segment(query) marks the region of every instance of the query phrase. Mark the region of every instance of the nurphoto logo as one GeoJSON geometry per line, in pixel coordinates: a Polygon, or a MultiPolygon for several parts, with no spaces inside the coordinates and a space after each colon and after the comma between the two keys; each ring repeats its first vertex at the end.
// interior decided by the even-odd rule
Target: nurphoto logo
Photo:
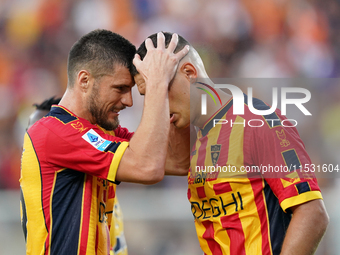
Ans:
{"type": "MultiPolygon", "coordinates": [[[[281,114],[286,116],[287,112],[287,105],[295,105],[304,115],[308,116],[312,115],[308,110],[303,104],[309,102],[311,98],[311,94],[310,91],[304,88],[294,87],[283,87],[279,88],[275,87],[272,88],[272,104],[270,108],[268,105],[268,109],[256,109],[253,104],[253,91],[252,87],[247,87],[247,98],[246,102],[250,112],[256,115],[261,116],[268,116],[275,112],[278,106],[279,92],[280,90],[281,108],[281,114]],[[303,96],[302,98],[287,98],[287,94],[293,94],[303,96]]],[[[234,85],[230,84],[215,84],[214,88],[227,89],[231,92],[233,99],[233,115],[244,115],[245,100],[245,96],[240,88],[234,85]]],[[[207,112],[207,94],[211,97],[216,105],[216,101],[212,93],[206,89],[196,87],[208,93],[201,95],[201,114],[206,116],[207,112]]],[[[253,124],[249,124],[249,126],[254,127],[258,127],[262,126],[264,122],[260,119],[254,119],[249,121],[253,124]],[[259,123],[259,125],[254,125],[255,121],[259,123]]],[[[290,122],[289,124],[281,123],[284,127],[290,127],[297,126],[297,121],[293,119],[288,119],[281,122],[290,122]]],[[[219,100],[222,107],[221,99],[216,90],[211,86],[201,82],[197,82],[202,85],[203,85],[212,91],[216,96],[219,100]]],[[[214,121],[214,126],[217,124],[225,124],[229,121],[216,119],[214,121]]],[[[281,121],[278,119],[271,119],[265,118],[269,121],[272,121],[273,124],[276,121],[281,121]]]]}

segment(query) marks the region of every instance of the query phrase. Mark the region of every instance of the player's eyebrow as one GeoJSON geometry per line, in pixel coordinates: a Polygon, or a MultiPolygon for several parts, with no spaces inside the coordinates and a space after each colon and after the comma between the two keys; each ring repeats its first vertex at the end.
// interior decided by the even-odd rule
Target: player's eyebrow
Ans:
{"type": "Polygon", "coordinates": [[[131,86],[127,84],[113,84],[110,86],[115,87],[132,87],[136,84],[134,84],[131,86]]]}

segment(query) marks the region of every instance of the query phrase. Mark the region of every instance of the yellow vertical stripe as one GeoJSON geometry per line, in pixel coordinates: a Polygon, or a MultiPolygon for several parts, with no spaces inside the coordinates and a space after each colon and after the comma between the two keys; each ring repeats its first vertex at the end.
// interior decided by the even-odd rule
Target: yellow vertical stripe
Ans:
{"type": "Polygon", "coordinates": [[[98,218],[98,209],[99,211],[97,204],[97,177],[92,177],[92,190],[91,207],[89,223],[89,230],[88,234],[87,247],[86,254],[89,255],[95,255],[96,233],[98,218]]]}
{"type": "Polygon", "coordinates": [[[244,207],[246,201],[253,201],[250,203],[248,202],[246,205],[247,206],[246,210],[239,211],[239,215],[241,223],[243,230],[245,241],[245,251],[247,255],[262,254],[262,247],[258,244],[262,244],[262,240],[261,223],[258,213],[257,207],[255,201],[255,196],[249,179],[243,178],[241,179],[245,182],[241,182],[237,183],[237,186],[232,186],[233,189],[238,190],[242,190],[242,195],[243,205],[244,207]]]}
{"type": "MultiPolygon", "coordinates": [[[[246,201],[255,201],[255,199],[252,187],[250,181],[244,176],[246,178],[241,178],[239,179],[233,178],[231,185],[232,190],[238,191],[242,190],[242,194],[243,206],[247,203],[247,209],[239,212],[239,215],[244,234],[245,240],[245,248],[246,254],[250,255],[255,254],[262,254],[262,247],[257,244],[262,243],[261,224],[255,202],[251,203],[246,201]]],[[[234,122],[229,139],[229,143],[228,158],[227,165],[235,166],[239,172],[240,167],[244,165],[244,124],[234,124],[237,123],[244,123],[244,118],[237,116],[234,122]]]]}
{"type": "Polygon", "coordinates": [[[244,163],[243,150],[244,129],[244,125],[242,124],[234,124],[237,123],[243,123],[244,121],[243,117],[237,116],[234,122],[229,139],[229,143],[228,158],[227,165],[229,165],[236,166],[238,170],[244,163]]]}
{"type": "Polygon", "coordinates": [[[201,222],[202,221],[195,220],[195,225],[197,234],[201,248],[205,254],[211,254],[211,252],[208,245],[207,241],[203,238],[203,235],[206,229],[205,228],[201,222]]]}
{"type": "Polygon", "coordinates": [[[244,120],[241,116],[237,116],[233,124],[229,138],[229,142],[228,157],[226,164],[229,170],[220,172],[219,177],[222,178],[232,178],[234,179],[246,173],[242,172],[240,168],[244,165],[243,149],[244,129],[244,120]],[[234,124],[237,123],[239,124],[234,124]]]}
{"type": "Polygon", "coordinates": [[[26,254],[43,254],[44,250],[44,244],[46,240],[47,236],[47,230],[45,226],[45,220],[43,212],[42,204],[41,191],[41,179],[39,162],[35,152],[31,140],[26,132],[24,139],[24,148],[22,158],[22,163],[20,183],[22,189],[26,207],[27,220],[27,233],[26,254]]]}
{"type": "Polygon", "coordinates": [[[219,243],[222,251],[223,255],[229,255],[230,253],[230,238],[228,234],[226,229],[221,228],[221,226],[220,222],[214,222],[214,228],[215,232],[214,237],[215,241],[219,243]]]}

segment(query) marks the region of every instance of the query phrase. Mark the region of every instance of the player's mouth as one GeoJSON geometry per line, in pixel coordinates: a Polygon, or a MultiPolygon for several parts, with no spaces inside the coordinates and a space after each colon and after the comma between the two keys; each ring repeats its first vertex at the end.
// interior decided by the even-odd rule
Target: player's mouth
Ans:
{"type": "Polygon", "coordinates": [[[120,111],[124,109],[126,107],[121,107],[123,108],[114,108],[110,111],[112,112],[116,115],[118,116],[120,111]]]}
{"type": "Polygon", "coordinates": [[[119,110],[112,110],[108,113],[112,116],[119,116],[119,110]]]}

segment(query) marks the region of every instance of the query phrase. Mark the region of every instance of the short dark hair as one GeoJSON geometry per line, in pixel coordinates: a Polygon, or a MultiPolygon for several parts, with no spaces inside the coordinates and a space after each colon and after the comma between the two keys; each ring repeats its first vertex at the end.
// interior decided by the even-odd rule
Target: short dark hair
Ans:
{"type": "Polygon", "coordinates": [[[40,104],[34,104],[32,105],[36,107],[36,110],[39,110],[50,111],[52,105],[56,104],[60,104],[59,103],[61,99],[62,98],[55,98],[55,96],[54,96],[50,98],[45,100],[40,104]]]}
{"type": "Polygon", "coordinates": [[[129,69],[130,73],[132,70],[132,61],[136,51],[136,47],[129,42],[128,40],[117,34],[107,30],[101,29],[97,29],[81,37],[72,47],[69,53],[68,60],[68,82],[69,86],[73,85],[75,81],[76,73],[82,69],[87,68],[95,78],[113,71],[114,64],[121,64],[129,69]]]}
{"type": "MultiPolygon", "coordinates": [[[[185,40],[182,36],[178,35],[178,43],[176,49],[175,47],[174,53],[176,53],[183,49],[186,45],[192,46],[191,45],[186,39],[185,40]]],[[[145,40],[139,47],[137,51],[137,54],[139,54],[142,60],[145,56],[147,52],[147,50],[145,44],[145,40]]],[[[173,33],[169,32],[161,32],[164,34],[165,38],[165,47],[167,48],[171,40],[173,33]]],[[[147,38],[149,38],[152,40],[154,47],[157,47],[157,33],[151,35],[147,38]]],[[[138,72],[134,66],[133,67],[133,75],[136,75],[138,72]]]]}

